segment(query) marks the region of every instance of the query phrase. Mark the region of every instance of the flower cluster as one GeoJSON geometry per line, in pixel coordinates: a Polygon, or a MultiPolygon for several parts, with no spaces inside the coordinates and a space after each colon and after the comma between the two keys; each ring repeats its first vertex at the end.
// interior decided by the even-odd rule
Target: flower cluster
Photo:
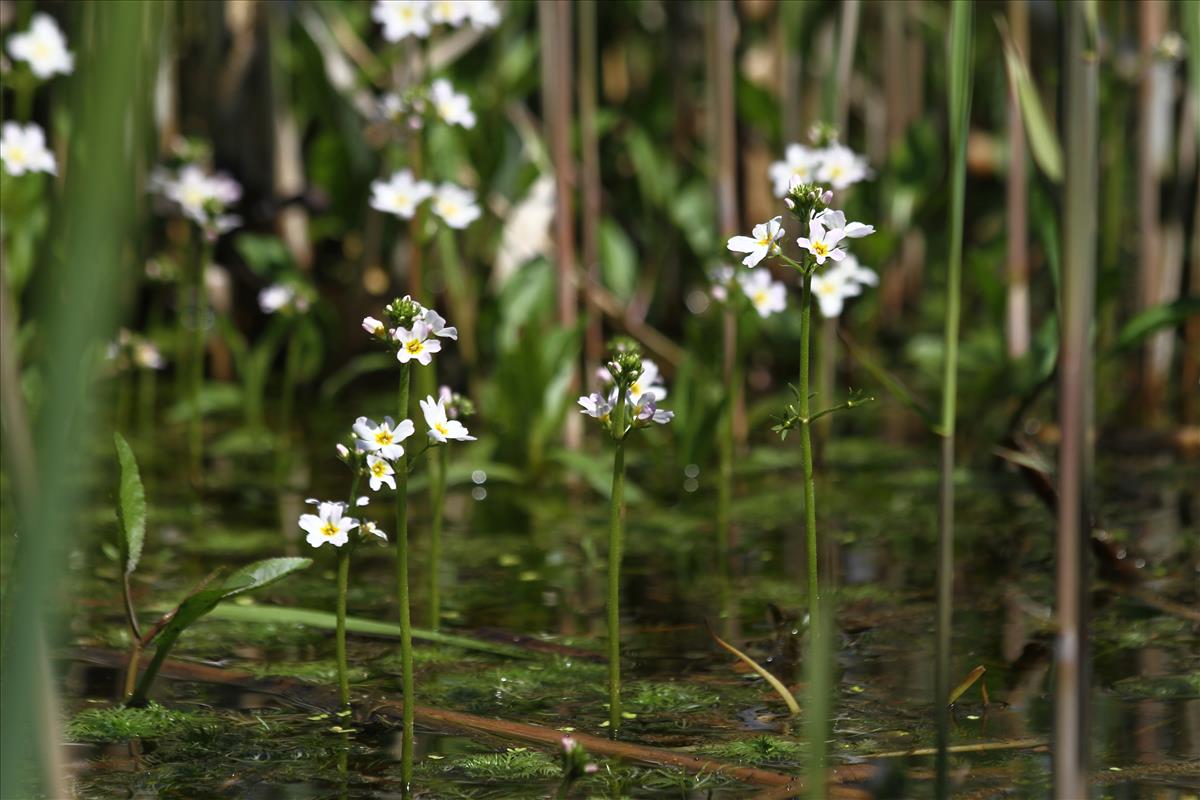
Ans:
{"type": "Polygon", "coordinates": [[[415,179],[411,169],[400,169],[386,180],[372,181],[370,206],[375,209],[405,219],[411,219],[422,202],[432,198],[431,207],[434,213],[453,229],[464,229],[477,219],[481,213],[474,194],[468,189],[448,182],[435,186],[427,181],[415,179]]]}
{"type": "Polygon", "coordinates": [[[616,438],[622,438],[632,428],[647,427],[652,424],[666,424],[673,418],[674,412],[658,408],[658,403],[666,398],[667,390],[662,383],[659,369],[653,361],[641,357],[637,347],[625,342],[618,344],[609,363],[598,370],[597,376],[604,385],[604,391],[582,396],[577,400],[583,414],[600,420],[605,429],[611,431],[616,438]]]}
{"type": "Polygon", "coordinates": [[[213,239],[241,225],[242,221],[239,216],[227,213],[227,209],[241,200],[242,188],[238,182],[223,172],[209,172],[195,163],[186,163],[176,171],[163,167],[155,169],[150,178],[150,188],[173,204],[183,215],[201,227],[209,238],[213,239]]]}
{"type": "Polygon", "coordinates": [[[377,116],[380,121],[415,130],[424,126],[426,114],[430,112],[447,125],[473,129],[477,121],[469,97],[464,93],[457,92],[448,79],[440,78],[433,81],[428,88],[419,86],[402,95],[389,92],[380,97],[377,108],[377,116]]]}
{"type": "Polygon", "coordinates": [[[866,160],[847,147],[834,142],[824,147],[809,147],[799,144],[791,144],[785,150],[784,159],[771,163],[769,173],[775,195],[781,198],[787,195],[794,184],[821,183],[839,191],[868,178],[870,173],[866,160]]]}
{"type": "Polygon", "coordinates": [[[562,769],[562,784],[565,788],[561,796],[566,796],[564,791],[586,774],[594,774],[599,770],[599,766],[593,761],[583,746],[570,736],[564,736],[561,741],[562,751],[561,755],[562,769]]]}
{"type": "Polygon", "coordinates": [[[710,272],[711,294],[714,300],[723,303],[728,303],[739,295],[744,297],[759,316],[765,319],[775,313],[782,312],[786,307],[786,287],[782,282],[774,280],[767,269],[743,271],[724,264],[710,272]]]}
{"type": "Polygon", "coordinates": [[[442,346],[439,338],[457,340],[458,334],[456,327],[446,325],[446,321],[437,311],[426,308],[408,295],[402,298],[395,300],[385,308],[385,315],[390,322],[390,326],[378,319],[368,316],[363,319],[362,328],[375,339],[385,344],[394,352],[399,363],[406,364],[413,360],[422,365],[430,365],[434,354],[440,352],[442,346]]]}
{"type": "Polygon", "coordinates": [[[494,0],[375,0],[371,14],[373,19],[381,25],[384,39],[390,42],[398,42],[410,37],[425,38],[431,34],[434,25],[442,24],[456,28],[466,24],[478,29],[494,28],[500,22],[500,11],[494,0]]]}
{"type": "Polygon", "coordinates": [[[118,332],[116,339],[108,344],[105,351],[105,358],[119,370],[130,368],[160,370],[166,367],[166,360],[159,348],[147,338],[122,327],[118,332]]]}
{"type": "Polygon", "coordinates": [[[56,162],[53,154],[46,146],[44,132],[38,125],[31,123],[24,125],[12,122],[5,122],[0,130],[0,159],[6,172],[16,177],[26,173],[41,172],[57,175],[56,162]]]}
{"type": "Polygon", "coordinates": [[[314,301],[314,293],[311,288],[292,282],[271,284],[260,291],[258,297],[258,302],[262,312],[269,315],[278,313],[291,314],[302,314],[308,311],[314,301]]]}
{"type": "Polygon", "coordinates": [[[42,80],[48,79],[57,74],[70,74],[74,68],[74,57],[67,47],[66,38],[53,18],[44,13],[35,13],[32,17],[30,27],[27,31],[15,34],[8,39],[7,51],[14,61],[26,63],[33,75],[42,80]]]}

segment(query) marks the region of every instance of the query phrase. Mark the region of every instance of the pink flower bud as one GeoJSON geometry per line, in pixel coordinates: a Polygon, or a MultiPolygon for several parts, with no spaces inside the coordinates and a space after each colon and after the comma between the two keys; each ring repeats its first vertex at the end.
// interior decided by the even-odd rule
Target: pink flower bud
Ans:
{"type": "Polygon", "coordinates": [[[339,443],[335,446],[339,457],[344,460],[349,458],[350,453],[348,448],[343,444],[339,443]]]}

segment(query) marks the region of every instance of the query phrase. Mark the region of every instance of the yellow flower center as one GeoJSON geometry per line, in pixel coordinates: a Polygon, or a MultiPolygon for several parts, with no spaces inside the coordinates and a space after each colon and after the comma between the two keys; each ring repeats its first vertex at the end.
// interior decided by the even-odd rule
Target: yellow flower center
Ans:
{"type": "Polygon", "coordinates": [[[444,201],[439,204],[442,217],[452,217],[458,214],[460,210],[460,208],[458,204],[451,201],[444,201]]]}
{"type": "Polygon", "coordinates": [[[763,306],[767,301],[767,293],[762,290],[758,290],[752,297],[752,303],[756,306],[763,306]]]}
{"type": "Polygon", "coordinates": [[[826,282],[828,283],[823,283],[818,287],[818,291],[822,294],[827,295],[831,295],[836,293],[836,288],[834,284],[826,282]]]}
{"type": "Polygon", "coordinates": [[[448,427],[444,424],[439,422],[434,425],[435,430],[444,436],[449,434],[448,427]]]}
{"type": "Polygon", "coordinates": [[[418,355],[423,351],[424,347],[423,342],[417,339],[411,339],[404,345],[407,352],[413,355],[418,355]]]}
{"type": "Polygon", "coordinates": [[[830,249],[822,242],[812,242],[812,249],[815,255],[822,256],[828,255],[830,249]]]}
{"type": "Polygon", "coordinates": [[[374,463],[371,467],[372,475],[376,477],[384,477],[387,473],[387,464],[381,460],[374,463]]]}
{"type": "Polygon", "coordinates": [[[393,437],[390,431],[384,430],[380,430],[375,433],[375,440],[378,445],[390,445],[393,441],[393,437]]]}
{"type": "Polygon", "coordinates": [[[24,148],[13,144],[8,150],[8,161],[15,166],[22,166],[26,164],[28,159],[28,154],[24,148]]]}
{"type": "Polygon", "coordinates": [[[634,382],[630,388],[631,393],[635,396],[640,396],[642,393],[642,389],[639,382],[634,382]]]}
{"type": "Polygon", "coordinates": [[[33,56],[35,61],[47,60],[51,55],[49,45],[43,41],[39,40],[34,42],[33,47],[33,56]]]}
{"type": "Polygon", "coordinates": [[[320,533],[327,538],[332,538],[337,535],[339,531],[337,526],[331,522],[327,522],[320,528],[320,533]]]}

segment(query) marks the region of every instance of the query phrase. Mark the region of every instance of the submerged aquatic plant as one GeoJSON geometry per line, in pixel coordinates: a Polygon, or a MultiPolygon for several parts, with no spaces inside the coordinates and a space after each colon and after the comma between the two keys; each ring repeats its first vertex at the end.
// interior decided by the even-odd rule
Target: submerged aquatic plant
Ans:
{"type": "Polygon", "coordinates": [[[622,721],[620,695],[620,571],[623,542],[624,518],[625,440],[632,431],[655,424],[666,424],[674,417],[673,412],[657,408],[657,402],[666,397],[666,388],[658,383],[659,370],[650,359],[643,359],[637,346],[633,342],[622,340],[615,345],[610,361],[600,374],[609,385],[605,394],[595,393],[578,399],[583,414],[598,419],[615,443],[611,497],[607,603],[609,674],[609,719],[610,733],[615,736],[618,732],[622,721]]]}
{"type": "Polygon", "coordinates": [[[130,580],[140,560],[145,538],[147,510],[144,490],[135,456],[125,439],[118,433],[114,433],[114,442],[120,467],[117,509],[120,530],[119,545],[123,602],[132,645],[123,695],[127,706],[145,706],[150,687],[169,652],[185,629],[224,600],[264,587],[312,564],[309,558],[275,558],[258,561],[224,576],[222,570],[214,571],[189,593],[177,606],[160,617],[148,631],[143,634],[132,600],[130,580]],[[156,643],[155,655],[139,680],[138,667],[142,651],[152,643],[156,643]]]}
{"type": "Polygon", "coordinates": [[[562,778],[555,796],[562,800],[567,798],[572,785],[585,775],[596,773],[599,769],[599,765],[592,761],[590,756],[584,747],[574,737],[564,736],[561,741],[562,750],[560,756],[562,767],[562,778]]]}

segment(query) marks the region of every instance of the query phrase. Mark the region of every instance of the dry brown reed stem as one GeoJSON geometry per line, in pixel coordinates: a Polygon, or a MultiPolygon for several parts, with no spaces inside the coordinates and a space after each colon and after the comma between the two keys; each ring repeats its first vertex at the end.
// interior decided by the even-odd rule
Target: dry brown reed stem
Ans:
{"type": "MultiPolygon", "coordinates": [[[[1166,2],[1152,0],[1137,4],[1141,66],[1141,74],[1138,91],[1138,162],[1137,171],[1138,235],[1138,274],[1137,311],[1148,309],[1159,301],[1162,266],[1159,185],[1159,179],[1166,156],[1160,145],[1164,142],[1165,115],[1170,109],[1160,101],[1164,80],[1170,81],[1169,73],[1164,76],[1156,52],[1166,30],[1168,7],[1166,2]]],[[[1144,423],[1151,422],[1161,409],[1164,372],[1156,363],[1154,355],[1154,340],[1150,339],[1143,347],[1140,394],[1140,412],[1144,423]]]]}
{"type": "MultiPolygon", "coordinates": [[[[579,39],[578,90],[580,147],[581,151],[582,254],[583,268],[592,283],[601,283],[599,253],[599,228],[602,212],[602,192],[599,159],[599,144],[596,126],[598,60],[597,53],[597,3],[586,2],[578,5],[579,20],[578,31],[579,39]]],[[[604,353],[602,313],[590,295],[584,295],[587,318],[585,333],[585,360],[588,365],[601,363],[604,353]]]]}

